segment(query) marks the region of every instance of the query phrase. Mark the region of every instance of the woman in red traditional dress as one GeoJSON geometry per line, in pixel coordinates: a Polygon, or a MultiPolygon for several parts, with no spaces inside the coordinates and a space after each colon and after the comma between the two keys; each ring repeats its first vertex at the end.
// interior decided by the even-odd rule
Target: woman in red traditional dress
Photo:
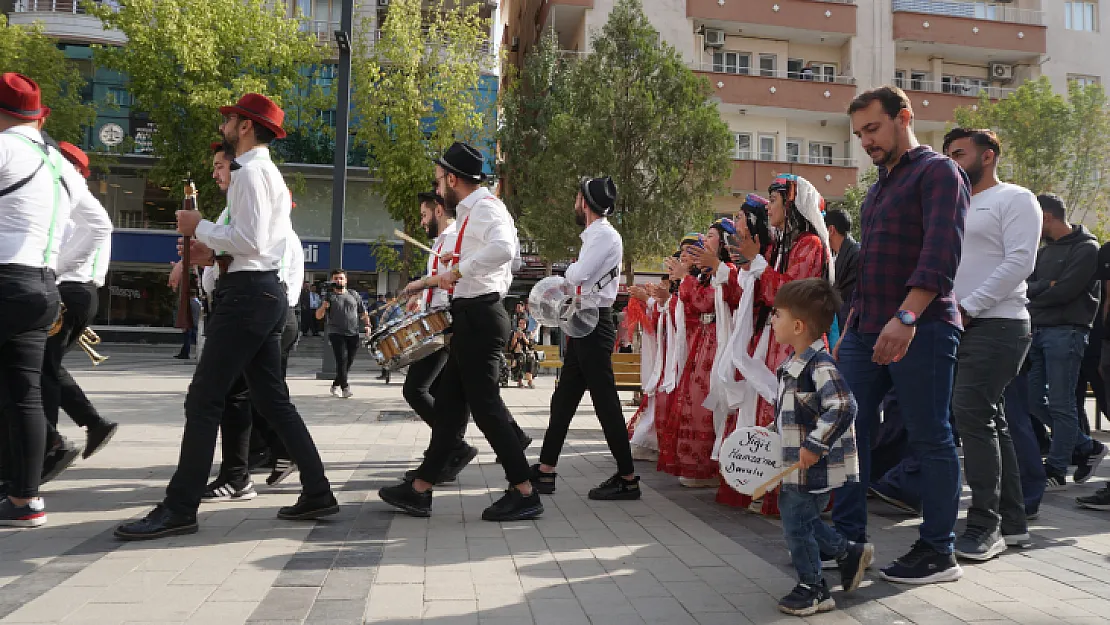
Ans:
{"type": "Polygon", "coordinates": [[[700,233],[687,233],[680,242],[679,249],[674,256],[665,260],[670,279],[667,288],[656,291],[666,335],[663,345],[663,364],[656,392],[655,421],[658,449],[657,470],[664,471],[677,463],[678,433],[679,427],[674,408],[675,391],[687,358],[687,349],[697,329],[698,319],[686,319],[685,308],[678,295],[683,278],[696,272],[692,255],[687,250],[692,246],[701,246],[703,238],[700,233]]]}
{"type": "MultiPolygon", "coordinates": [[[[686,250],[695,258],[697,275],[687,275],[681,283],[678,295],[684,308],[683,315],[694,328],[681,375],[672,399],[673,404],[670,412],[677,424],[676,448],[674,460],[661,468],[667,472],[679,477],[680,484],[690,487],[712,487],[718,484],[717,463],[711,459],[716,433],[713,410],[704,406],[710,390],[711,376],[718,343],[716,322],[717,306],[717,292],[712,280],[719,266],[729,262],[729,254],[724,242],[724,233],[734,229],[730,220],[718,220],[707,232],[702,246],[686,250]]],[[[739,292],[733,284],[723,284],[723,297],[729,315],[739,302],[739,292]]],[[[660,463],[664,460],[661,452],[660,463]]]]}
{"type": "MultiPolygon", "coordinates": [[[[740,255],[754,261],[741,266],[740,283],[745,283],[743,272],[762,271],[754,285],[754,331],[748,346],[748,356],[760,351],[760,339],[764,339],[766,354],[754,362],[759,372],[749,367],[747,375],[742,367],[739,373],[746,378],[763,380],[761,388],[774,383],[774,375],[780,365],[790,356],[791,349],[775,340],[769,319],[775,296],[782,285],[794,280],[817,277],[834,280],[833,267],[827,232],[821,212],[823,201],[813,185],[803,178],[790,174],[782,174],[774,180],[769,189],[768,218],[770,226],[781,233],[763,258],[758,258],[761,249],[750,233],[746,222],[742,220],[737,224],[740,255]]],[[[751,396],[754,401],[754,416],[750,405],[740,407],[739,425],[767,425],[774,421],[774,389],[768,394],[765,389],[751,396]],[[755,423],[744,423],[753,417],[755,423]]],[[[736,492],[721,480],[716,498],[718,502],[737,507],[752,507],[752,498],[736,492]]],[[[778,515],[777,490],[764,496],[757,511],[767,515],[778,515]]],[[[735,429],[737,416],[733,415],[725,434],[735,429]]]]}
{"type": "Polygon", "coordinates": [[[639,407],[627,425],[627,429],[634,460],[658,461],[658,446],[655,421],[656,407],[660,397],[659,389],[665,362],[665,350],[667,334],[665,308],[669,295],[670,280],[665,276],[659,284],[634,285],[629,290],[630,297],[625,318],[631,332],[639,325],[641,329],[641,383],[642,397],[639,407]]]}

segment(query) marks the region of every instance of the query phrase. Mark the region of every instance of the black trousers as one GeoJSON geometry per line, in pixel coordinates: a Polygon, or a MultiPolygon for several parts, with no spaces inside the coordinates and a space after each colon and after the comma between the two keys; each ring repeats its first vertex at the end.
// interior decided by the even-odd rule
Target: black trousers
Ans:
{"type": "Polygon", "coordinates": [[[551,398],[551,414],[540,457],[540,463],[556,467],[571,423],[585,392],[589,390],[593,404],[610,450],[617,462],[619,475],[628,475],[635,472],[625,420],[616,387],[612,364],[612,355],[617,335],[610,308],[601,308],[597,325],[589,335],[579,338],[569,338],[563,358],[563,366],[557,387],[551,398]]]}
{"type": "Polygon", "coordinates": [[[88,326],[96,312],[98,304],[97,288],[94,283],[63,282],[57,286],[62,302],[66,308],[63,314],[63,324],[60,332],[47,339],[42,375],[43,406],[45,417],[50,426],[57,427],[59,410],[63,409],[79,427],[89,427],[103,424],[103,419],[64,366],[62,362],[65,354],[72,348],[88,326]]]}
{"type": "Polygon", "coordinates": [[[509,316],[497,294],[488,294],[475,298],[456,298],[451,302],[452,324],[452,342],[447,362],[440,375],[435,397],[431,441],[417,473],[422,480],[434,483],[445,467],[455,446],[460,428],[466,424],[468,407],[475,422],[500,458],[510,485],[521,484],[529,479],[530,470],[521,446],[519,435],[514,430],[510,414],[501,399],[498,381],[500,357],[510,334],[509,316]]]}
{"type": "Polygon", "coordinates": [[[56,318],[60,307],[60,300],[53,270],[16,265],[0,265],[0,426],[4,427],[6,447],[4,455],[6,475],[10,481],[8,494],[18,498],[37,498],[45,451],[46,421],[43,411],[41,377],[48,328],[56,318]]]}
{"type": "Polygon", "coordinates": [[[284,289],[274,271],[262,272],[239,271],[221,277],[215,294],[219,301],[214,308],[206,346],[202,353],[185,400],[186,421],[177,471],[169,483],[164,503],[170,510],[184,514],[194,514],[200,503],[212,464],[218,428],[223,417],[227,394],[241,375],[245,378],[251,401],[279,434],[299,468],[303,494],[315,497],[331,492],[318,451],[306,426],[290,399],[281,371],[281,336],[285,327],[289,310],[284,289]]]}
{"type": "Polygon", "coordinates": [[[333,386],[337,386],[345,390],[349,388],[348,376],[349,370],[355,359],[359,345],[359,335],[349,336],[337,334],[328,334],[336,364],[336,376],[333,382],[333,386]]]}
{"type": "MultiPolygon", "coordinates": [[[[270,448],[273,457],[289,458],[284,442],[250,400],[250,396],[245,377],[241,377],[228,394],[220,429],[223,457],[220,470],[221,477],[238,486],[244,485],[250,479],[249,458],[252,437],[257,433],[270,448]]],[[[281,337],[281,372],[283,383],[286,378],[289,354],[296,341],[298,329],[298,316],[294,308],[290,308],[281,337]]]]}
{"type": "Polygon", "coordinates": [[[318,336],[318,329],[315,317],[316,309],[304,308],[306,309],[301,310],[300,319],[300,331],[306,336],[311,332],[314,336],[318,336]]]}

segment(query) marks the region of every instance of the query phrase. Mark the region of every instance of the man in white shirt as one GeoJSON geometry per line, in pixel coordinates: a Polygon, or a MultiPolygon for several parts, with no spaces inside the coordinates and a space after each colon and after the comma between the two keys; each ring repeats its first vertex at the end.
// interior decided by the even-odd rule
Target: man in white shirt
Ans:
{"type": "MultiPolygon", "coordinates": [[[[104,420],[63,365],[63,357],[76,343],[97,313],[98,305],[98,289],[104,285],[111,255],[111,236],[84,258],[73,258],[74,250],[88,249],[78,241],[91,235],[71,220],[66,225],[60,252],[61,264],[77,266],[57,277],[57,285],[64,308],[61,330],[47,339],[42,376],[43,407],[48,429],[47,441],[49,450],[45,459],[42,483],[50,481],[72,463],[81,450],[61,437],[56,431],[59,409],[64,410],[79,427],[86,428],[86,443],[82,457],[88,459],[115,435],[118,423],[104,420]]],[[[59,150],[85,179],[90,175],[88,156],[79,148],[69,142],[59,142],[59,150]]],[[[82,195],[81,202],[95,204],[90,210],[105,210],[90,192],[82,195]]]]}
{"type": "Polygon", "coordinates": [[[40,87],[30,78],[15,73],[0,74],[0,428],[12,433],[4,466],[9,481],[0,500],[0,526],[36,527],[46,523],[45,505],[38,492],[43,465],[46,429],[40,385],[48,329],[58,317],[60,303],[55,274],[74,270],[75,260],[59,259],[59,247],[65,225],[71,218],[90,235],[73,242],[72,259],[86,258],[111,235],[111,222],[101,206],[83,201],[89,190],[83,178],[59,152],[46,144],[40,130],[50,110],[42,105],[40,87]]]}
{"type": "Polygon", "coordinates": [[[591,398],[610,450],[617,462],[617,473],[587,494],[593,500],[632,500],[640,498],[639,478],[635,473],[630,443],[614,377],[612,361],[617,332],[613,319],[612,306],[617,296],[623,256],[623,243],[620,235],[606,219],[615,209],[617,190],[611,178],[582,179],[574,207],[576,223],[585,228],[581,235],[582,245],[578,260],[567,267],[564,277],[568,285],[584,298],[594,301],[599,309],[599,320],[591,333],[581,338],[568,337],[561,376],[551,401],[551,414],[538,464],[533,466],[531,480],[541,494],[554,494],[557,475],[555,469],[572,420],[586,390],[590,391],[591,398]]]}
{"type": "Polygon", "coordinates": [[[531,485],[528,463],[500,397],[499,366],[510,331],[509,316],[501,302],[512,281],[512,265],[519,246],[514,222],[503,203],[482,186],[484,160],[478,149],[456,142],[436,162],[437,191],[448,209],[454,210],[461,225],[451,253],[456,260],[450,271],[437,274],[435,286],[449,293],[452,317],[452,346],[437,389],[431,441],[414,479],[378,491],[382,500],[415,516],[430,516],[432,488],[448,463],[469,408],[473,418],[501,460],[510,486],[505,495],[482,513],[485,521],[504,521],[537,518],[543,511],[543,504],[531,485]]]}
{"type": "Polygon", "coordinates": [[[278,519],[313,519],[338,513],[339,509],[312,437],[290,399],[281,371],[281,339],[289,314],[287,293],[278,276],[291,232],[289,191],[269,152],[269,142],[285,135],[281,127],[285,113],[267,97],[249,92],[235,105],[219,109],[224,118],[220,128],[226,142],[236,150],[228,196],[228,224],[218,224],[203,219],[198,211],[177,211],[179,233],[196,238],[189,253],[202,264],[211,263],[217,249],[231,255],[227,273],[220,276],[216,292],[219,303],[213,310],[206,348],[202,353],[185,401],[186,420],[178,468],[169,484],[164,501],[143,519],[116,528],[115,536],[127,540],[142,540],[197,532],[196,512],[204,494],[227,392],[241,374],[246,376],[252,402],[280,435],[300,471],[302,492],[296,504],[279,509],[278,519]]]}
{"type": "Polygon", "coordinates": [[[972,186],[972,198],[965,224],[963,252],[953,286],[965,328],[958,349],[951,410],[964,448],[964,474],[973,494],[965,531],[954,543],[955,555],[977,561],[989,560],[1010,546],[1029,542],[1018,461],[1002,401],[1003,392],[1018,373],[1031,343],[1030,315],[1026,307],[1026,280],[1033,271],[1041,233],[1042,212],[1035,196],[1023,187],[998,181],[996,170],[1002,147],[993,131],[955,128],[946,135],[942,150],[965,170],[972,186]]]}

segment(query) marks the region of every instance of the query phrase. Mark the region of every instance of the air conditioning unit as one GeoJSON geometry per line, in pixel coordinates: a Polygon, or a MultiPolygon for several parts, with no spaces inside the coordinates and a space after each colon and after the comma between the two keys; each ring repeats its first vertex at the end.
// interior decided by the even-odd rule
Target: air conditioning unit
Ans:
{"type": "Polygon", "coordinates": [[[708,47],[718,48],[724,45],[726,36],[723,30],[705,28],[704,33],[705,47],[710,48],[708,47]]]}
{"type": "Polygon", "coordinates": [[[992,81],[999,81],[1008,82],[1013,80],[1013,65],[998,63],[991,63],[989,67],[990,77],[992,81]]]}
{"type": "Polygon", "coordinates": [[[382,7],[388,7],[390,3],[390,0],[377,0],[377,6],[382,7]]]}

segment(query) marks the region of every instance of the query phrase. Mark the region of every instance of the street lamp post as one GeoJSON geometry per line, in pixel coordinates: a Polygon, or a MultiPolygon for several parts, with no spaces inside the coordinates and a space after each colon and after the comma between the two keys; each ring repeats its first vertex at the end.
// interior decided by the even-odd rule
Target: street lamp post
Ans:
{"type": "MultiPolygon", "coordinates": [[[[349,137],[350,82],[352,65],[351,46],[353,11],[353,0],[343,0],[341,15],[340,29],[334,32],[335,41],[339,52],[338,75],[338,86],[335,135],[336,139],[333,178],[333,198],[329,264],[331,269],[341,268],[343,261],[343,235],[347,178],[347,164],[349,137]]],[[[323,350],[323,364],[322,371],[317,373],[317,379],[332,379],[336,372],[336,365],[330,344],[326,344],[323,350]]]]}

